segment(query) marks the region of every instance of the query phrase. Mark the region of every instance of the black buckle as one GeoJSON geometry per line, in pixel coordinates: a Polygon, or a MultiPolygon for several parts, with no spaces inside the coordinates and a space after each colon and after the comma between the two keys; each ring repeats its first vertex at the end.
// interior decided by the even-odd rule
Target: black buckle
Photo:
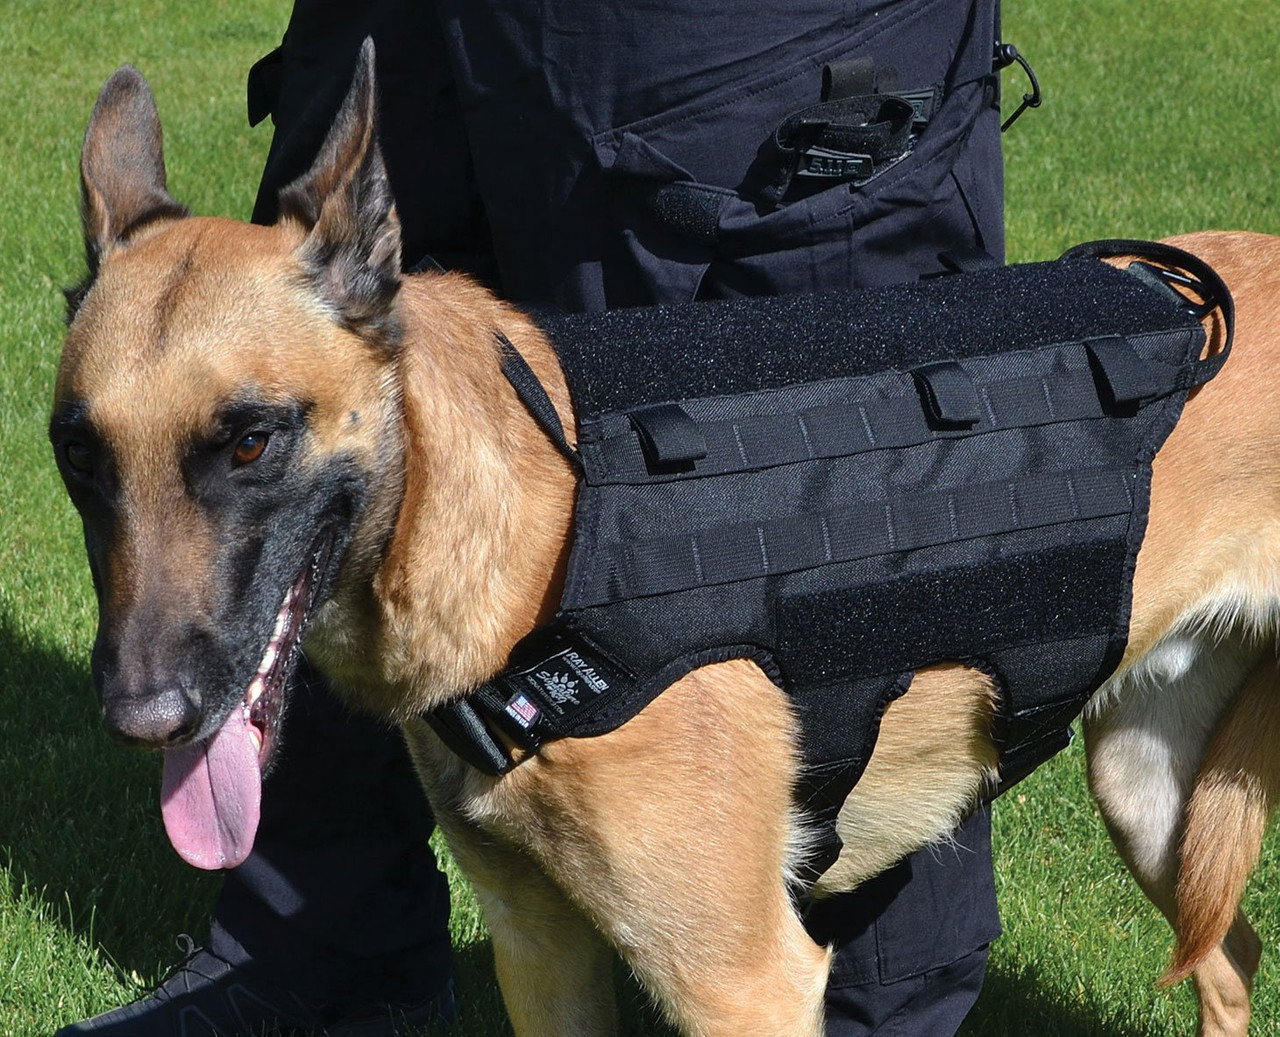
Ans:
{"type": "Polygon", "coordinates": [[[893,91],[895,95],[908,102],[912,108],[912,115],[913,129],[917,132],[924,128],[933,117],[937,104],[938,91],[932,88],[923,90],[907,91],[893,91]]]}
{"type": "Polygon", "coordinates": [[[900,96],[876,94],[845,98],[814,105],[786,119],[775,133],[775,143],[781,153],[795,155],[793,176],[864,182],[911,150],[913,141],[910,133],[917,110],[910,101],[900,96]]]}
{"type": "Polygon", "coordinates": [[[493,736],[483,717],[468,700],[462,699],[445,705],[424,714],[424,718],[450,750],[476,769],[491,776],[503,776],[516,765],[509,753],[493,736]]]}

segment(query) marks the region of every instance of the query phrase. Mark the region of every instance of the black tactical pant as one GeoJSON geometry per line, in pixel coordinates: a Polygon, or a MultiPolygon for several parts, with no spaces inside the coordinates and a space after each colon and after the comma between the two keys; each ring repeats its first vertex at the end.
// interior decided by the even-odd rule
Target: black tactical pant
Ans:
{"type": "MultiPolygon", "coordinates": [[[[593,0],[450,0],[413,4],[400,0],[297,0],[283,45],[250,73],[250,118],[273,116],[276,130],[253,218],[273,221],[278,190],[309,167],[347,85],[360,40],[372,34],[377,48],[382,143],[402,223],[407,268],[430,256],[447,267],[469,270],[515,302],[585,310],[706,298],[880,285],[939,272],[939,252],[977,246],[1003,257],[1003,191],[993,45],[998,29],[998,0],[738,0],[609,4],[593,0]],[[911,97],[921,117],[906,126],[872,96],[878,92],[911,97]]],[[[438,982],[448,902],[425,840],[429,824],[395,736],[331,708],[318,685],[308,694],[307,731],[289,730],[280,771],[266,785],[263,821],[253,857],[228,877],[218,908],[214,940],[306,970],[309,984],[323,988],[343,965],[370,993],[403,998],[407,989],[388,962],[421,964],[419,994],[438,982]],[[367,805],[334,815],[334,801],[308,783],[318,770],[328,787],[377,788],[367,805]]],[[[989,817],[982,811],[962,827],[953,846],[922,851],[858,891],[813,909],[810,931],[839,948],[828,990],[829,1034],[953,1032],[978,995],[989,943],[999,932],[990,863],[989,817]]]]}

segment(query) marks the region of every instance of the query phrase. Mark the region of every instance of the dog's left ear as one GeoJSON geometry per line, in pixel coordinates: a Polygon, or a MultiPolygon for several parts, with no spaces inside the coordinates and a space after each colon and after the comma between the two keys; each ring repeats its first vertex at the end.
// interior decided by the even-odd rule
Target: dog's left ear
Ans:
{"type": "Polygon", "coordinates": [[[366,37],[357,61],[352,85],[311,170],[281,191],[279,202],[280,221],[294,220],[308,232],[297,255],[319,294],[341,324],[367,338],[388,345],[394,344],[396,326],[392,306],[400,282],[401,236],[391,188],[377,140],[374,42],[366,37]]]}

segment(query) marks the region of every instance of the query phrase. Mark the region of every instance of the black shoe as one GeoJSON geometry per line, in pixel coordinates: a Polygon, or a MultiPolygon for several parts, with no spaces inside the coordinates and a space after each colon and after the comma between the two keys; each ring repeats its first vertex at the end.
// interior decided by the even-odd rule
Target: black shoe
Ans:
{"type": "Polygon", "coordinates": [[[311,1004],[260,975],[251,965],[236,966],[206,949],[196,948],[190,938],[184,936],[186,956],[155,990],[142,999],[57,1031],[55,1037],[254,1037],[273,1032],[326,1035],[330,1037],[391,1037],[412,1032],[434,1022],[452,1022],[454,1010],[452,983],[436,995],[416,1005],[369,1005],[349,1009],[311,1004]]]}

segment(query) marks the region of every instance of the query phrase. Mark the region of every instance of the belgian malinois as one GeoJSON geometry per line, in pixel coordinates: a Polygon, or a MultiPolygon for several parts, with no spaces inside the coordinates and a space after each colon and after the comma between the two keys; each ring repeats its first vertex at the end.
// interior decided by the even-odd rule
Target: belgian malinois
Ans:
{"type": "MultiPolygon", "coordinates": [[[[81,166],[89,280],[73,301],[50,430],[58,464],[82,520],[101,615],[92,666],[107,728],[123,741],[165,750],[165,822],[176,849],[199,867],[233,866],[250,850],[256,822],[261,767],[270,759],[291,666],[301,642],[355,704],[402,724],[440,823],[487,912],[503,996],[519,1035],[612,1034],[611,947],[620,952],[670,1017],[689,1035],[820,1035],[829,952],[805,935],[786,883],[803,839],[791,801],[797,765],[795,725],[784,694],[752,662],[730,661],[694,670],[611,735],[553,742],[501,779],[480,774],[447,750],[418,714],[461,695],[502,668],[514,643],[554,613],[562,584],[576,478],[499,371],[498,330],[528,359],[572,436],[574,419],[556,358],[534,322],[460,275],[401,276],[397,217],[375,138],[371,48],[365,48],[351,92],[312,170],[284,191],[274,227],[192,217],[167,194],[158,115],[144,79],[126,66],[105,84],[87,131],[81,166]]],[[[1280,239],[1216,232],[1181,240],[1225,276],[1238,304],[1236,352],[1219,377],[1196,393],[1156,462],[1148,532],[1137,563],[1128,649],[1117,673],[1090,704],[1086,719],[1092,787],[1118,848],[1141,887],[1177,929],[1178,947],[1168,980],[1195,974],[1204,1033],[1244,1035],[1261,944],[1237,907],[1280,782],[1277,636],[1280,607],[1280,239]]],[[[957,663],[926,669],[886,713],[877,750],[840,816],[845,848],[819,887],[843,890],[950,830],[987,788],[995,762],[990,679],[957,663]]]]}

